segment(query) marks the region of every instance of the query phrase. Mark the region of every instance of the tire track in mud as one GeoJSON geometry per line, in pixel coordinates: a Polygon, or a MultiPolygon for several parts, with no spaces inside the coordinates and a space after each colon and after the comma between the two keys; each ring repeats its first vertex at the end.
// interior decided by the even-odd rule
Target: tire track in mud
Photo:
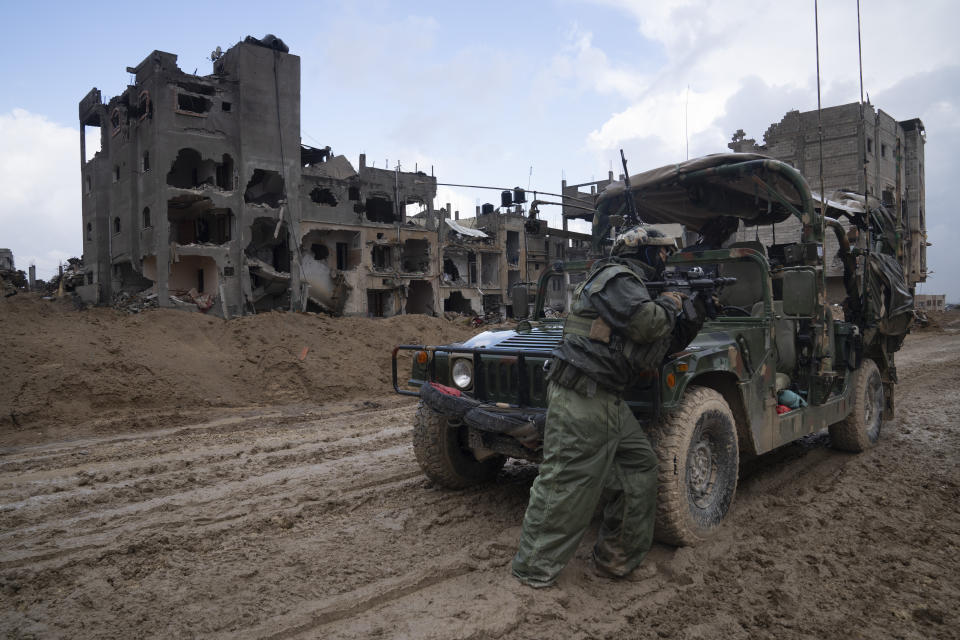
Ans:
{"type": "MultiPolygon", "coordinates": [[[[156,557],[150,548],[158,534],[162,536],[160,551],[196,546],[197,536],[226,545],[243,546],[231,541],[252,531],[260,535],[266,529],[283,531],[292,529],[298,518],[306,520],[309,528],[324,529],[324,522],[343,517],[363,517],[363,510],[376,501],[390,500],[413,484],[424,484],[407,445],[412,408],[389,408],[357,416],[339,415],[278,430],[267,420],[263,429],[269,436],[250,439],[240,448],[255,452],[256,470],[243,469],[243,478],[147,499],[113,500],[114,508],[97,507],[96,498],[85,504],[70,504],[69,498],[40,511],[32,527],[8,527],[10,514],[21,505],[7,505],[0,515],[5,521],[3,536],[19,540],[5,540],[0,569],[28,568],[33,582],[41,584],[61,580],[64,575],[115,563],[115,559],[124,555],[156,557]],[[312,436],[298,441],[293,451],[271,444],[286,437],[291,429],[312,436]],[[204,515],[226,505],[232,512],[216,518],[204,515]],[[61,548],[52,550],[43,543],[53,538],[61,548]],[[327,459],[318,463],[314,454],[322,449],[327,459]]],[[[208,442],[213,455],[202,449],[186,454],[196,459],[190,471],[216,477],[218,469],[236,461],[234,450],[220,451],[216,442],[208,442]]],[[[114,464],[135,470],[145,465],[156,469],[158,460],[145,451],[105,457],[104,465],[114,464]]],[[[4,486],[16,486],[15,471],[2,474],[4,486]]],[[[93,487],[89,493],[102,495],[114,486],[93,487]]],[[[59,473],[69,478],[73,464],[59,473]]],[[[177,475],[177,469],[159,475],[177,475]]],[[[16,590],[21,588],[15,576],[16,590]]]]}
{"type": "Polygon", "coordinates": [[[239,638],[354,637],[517,638],[574,637],[711,637],[880,637],[896,628],[902,637],[941,637],[951,615],[944,605],[958,590],[944,587],[945,575],[960,572],[956,562],[936,566],[934,549],[960,550],[955,505],[960,497],[960,481],[948,466],[960,450],[957,434],[942,425],[948,404],[960,388],[960,349],[936,337],[917,340],[901,361],[898,416],[876,448],[857,457],[827,449],[828,437],[816,435],[777,451],[743,472],[735,512],[717,536],[694,550],[655,545],[647,561],[659,571],[641,582],[611,582],[592,575],[589,558],[596,522],[555,588],[536,592],[516,584],[508,571],[535,466],[510,461],[492,485],[456,492],[438,490],[420,475],[408,441],[414,405],[378,397],[379,406],[275,407],[174,428],[0,451],[0,558],[0,599],[4,600],[0,634],[74,637],[203,636],[239,638]],[[924,449],[934,437],[946,447],[941,469],[922,466],[940,453],[924,449]]]}
{"type": "MultiPolygon", "coordinates": [[[[295,424],[288,428],[303,434],[309,430],[312,437],[291,441],[288,433],[272,434],[264,439],[238,446],[212,447],[214,452],[202,450],[180,456],[169,454],[151,457],[148,452],[126,452],[125,459],[103,460],[77,481],[73,466],[58,471],[43,471],[47,485],[55,484],[54,492],[33,491],[31,496],[11,502],[9,490],[0,492],[3,500],[0,517],[21,524],[16,529],[5,525],[0,541],[9,547],[12,538],[35,537],[46,528],[47,518],[55,519],[58,529],[69,528],[76,532],[82,531],[88,520],[96,527],[101,520],[124,521],[158,510],[178,509],[185,514],[228,499],[237,508],[257,503],[276,492],[291,493],[287,484],[293,480],[303,484],[301,491],[317,485],[329,485],[343,467],[358,467],[372,457],[406,467],[400,478],[415,477],[415,466],[406,459],[407,446],[401,444],[410,428],[395,426],[411,415],[410,410],[388,409],[359,416],[348,416],[338,423],[336,431],[323,430],[324,420],[295,424]],[[112,467],[113,474],[136,479],[111,482],[100,470],[112,467]],[[352,433],[372,418],[378,424],[378,430],[352,433]],[[144,487],[145,477],[156,486],[172,478],[170,486],[144,487]],[[183,463],[171,468],[167,463],[172,460],[183,463]]],[[[20,494],[35,488],[36,474],[29,472],[22,474],[2,474],[0,483],[4,487],[20,483],[20,494]]],[[[366,486],[376,486],[379,482],[368,482],[366,486]]],[[[338,415],[326,420],[337,421],[338,415]]]]}

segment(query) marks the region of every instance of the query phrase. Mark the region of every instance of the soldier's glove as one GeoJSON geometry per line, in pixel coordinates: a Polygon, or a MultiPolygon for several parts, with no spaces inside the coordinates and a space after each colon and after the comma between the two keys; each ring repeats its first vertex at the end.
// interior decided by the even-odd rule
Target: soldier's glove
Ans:
{"type": "Polygon", "coordinates": [[[696,292],[689,300],[684,303],[684,313],[686,320],[700,327],[710,315],[709,312],[712,301],[709,297],[696,292]]]}
{"type": "Polygon", "coordinates": [[[701,295],[695,294],[691,297],[682,296],[682,312],[678,315],[674,329],[668,353],[674,353],[683,349],[697,336],[707,316],[705,300],[701,295]]]}
{"type": "Polygon", "coordinates": [[[659,298],[662,300],[669,301],[669,303],[677,314],[683,309],[683,304],[685,296],[682,293],[674,291],[665,291],[660,294],[659,298]]]}

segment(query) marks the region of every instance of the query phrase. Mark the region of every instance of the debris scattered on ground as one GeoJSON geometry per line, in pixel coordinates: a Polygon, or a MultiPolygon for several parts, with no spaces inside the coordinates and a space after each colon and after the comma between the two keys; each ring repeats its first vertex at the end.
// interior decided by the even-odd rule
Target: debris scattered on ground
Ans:
{"type": "Polygon", "coordinates": [[[133,294],[125,292],[119,292],[113,295],[112,308],[129,313],[139,313],[145,310],[158,307],[157,294],[149,290],[133,294]]]}

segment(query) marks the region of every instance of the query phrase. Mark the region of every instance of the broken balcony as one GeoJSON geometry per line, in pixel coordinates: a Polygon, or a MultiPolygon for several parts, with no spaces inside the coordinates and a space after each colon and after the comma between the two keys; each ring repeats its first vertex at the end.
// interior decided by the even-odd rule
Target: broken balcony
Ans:
{"type": "Polygon", "coordinates": [[[184,189],[216,188],[221,190],[230,191],[235,188],[234,169],[234,163],[232,157],[227,153],[222,154],[220,163],[212,159],[204,159],[199,152],[191,148],[181,148],[167,175],[166,181],[169,186],[184,189]]]}
{"type": "Polygon", "coordinates": [[[209,198],[185,195],[172,198],[168,202],[168,219],[170,231],[170,242],[181,245],[200,244],[222,245],[230,241],[232,237],[233,216],[231,210],[226,208],[215,208],[209,198]]]}
{"type": "Polygon", "coordinates": [[[455,247],[449,247],[444,250],[443,257],[443,270],[441,276],[441,283],[445,286],[475,286],[477,282],[477,252],[469,251],[455,247]]]}
{"type": "Polygon", "coordinates": [[[244,252],[249,275],[249,289],[245,288],[244,295],[257,311],[288,307],[290,299],[289,287],[290,285],[291,253],[289,245],[289,234],[286,223],[267,217],[255,218],[251,226],[251,240],[244,252]]]}
{"type": "Polygon", "coordinates": [[[255,169],[247,185],[244,195],[244,201],[249,204],[263,205],[275,208],[286,202],[284,178],[276,171],[260,169],[255,169]]]}

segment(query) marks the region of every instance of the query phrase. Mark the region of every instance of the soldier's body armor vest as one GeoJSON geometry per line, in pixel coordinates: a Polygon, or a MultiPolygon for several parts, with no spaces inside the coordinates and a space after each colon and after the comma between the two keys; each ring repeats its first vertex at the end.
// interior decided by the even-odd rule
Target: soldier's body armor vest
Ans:
{"type": "Polygon", "coordinates": [[[590,302],[591,295],[602,295],[607,283],[613,278],[624,275],[635,280],[638,287],[646,291],[641,275],[626,265],[615,263],[605,263],[589,274],[586,280],[575,289],[572,305],[564,324],[563,334],[565,343],[573,335],[586,340],[577,340],[577,358],[563,357],[568,350],[562,346],[554,355],[561,362],[556,362],[549,378],[572,388],[575,384],[563,384],[563,379],[576,381],[577,377],[571,375],[570,368],[576,368],[578,372],[593,378],[598,385],[621,391],[631,381],[611,378],[622,378],[625,372],[623,367],[606,367],[606,373],[602,364],[618,361],[617,353],[626,361],[619,361],[634,375],[659,366],[665,356],[671,341],[670,336],[650,343],[638,343],[612,329],[590,302]],[[590,359],[588,367],[582,358],[590,359]]]}

